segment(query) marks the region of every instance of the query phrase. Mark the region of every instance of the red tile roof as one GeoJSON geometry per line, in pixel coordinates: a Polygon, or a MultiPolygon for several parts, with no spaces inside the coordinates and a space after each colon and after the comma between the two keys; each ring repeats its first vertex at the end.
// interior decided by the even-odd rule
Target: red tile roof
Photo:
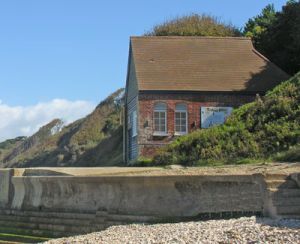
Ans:
{"type": "Polygon", "coordinates": [[[251,39],[238,37],[171,37],[131,37],[131,44],[138,83],[138,90],[163,90],[172,91],[176,90],[195,91],[240,91],[263,92],[269,90],[280,82],[290,77],[266,58],[255,50],[252,44],[251,39]]]}

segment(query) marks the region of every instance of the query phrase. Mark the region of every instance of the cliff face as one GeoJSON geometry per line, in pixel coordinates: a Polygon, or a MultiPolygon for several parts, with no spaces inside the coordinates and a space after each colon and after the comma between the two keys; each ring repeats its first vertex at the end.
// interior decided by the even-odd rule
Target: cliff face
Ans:
{"type": "Polygon", "coordinates": [[[54,166],[101,166],[118,165],[122,164],[122,112],[124,93],[124,89],[120,89],[112,94],[98,105],[94,111],[86,117],[76,121],[69,125],[65,126],[61,120],[56,119],[41,128],[37,133],[30,137],[21,137],[0,143],[0,167],[31,167],[54,166]]]}

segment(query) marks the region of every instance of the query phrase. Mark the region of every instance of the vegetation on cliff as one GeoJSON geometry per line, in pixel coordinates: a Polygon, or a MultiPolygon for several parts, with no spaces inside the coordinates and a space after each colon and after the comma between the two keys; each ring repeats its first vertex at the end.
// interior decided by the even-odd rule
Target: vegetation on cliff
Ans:
{"type": "MultiPolygon", "coordinates": [[[[165,148],[152,160],[150,164],[159,165],[176,163],[186,165],[203,165],[219,163],[246,163],[250,161],[265,159],[287,161],[300,161],[300,114],[299,101],[300,72],[291,79],[278,86],[264,97],[257,97],[256,101],[237,109],[224,125],[205,130],[198,130],[186,136],[181,137],[165,148]]],[[[276,11],[273,5],[266,6],[259,15],[252,18],[245,24],[242,35],[251,37],[257,50],[261,52],[268,58],[288,73],[294,74],[300,70],[300,0],[289,0],[283,7],[281,11],[276,11]]],[[[233,26],[220,22],[214,17],[194,14],[171,20],[156,26],[146,35],[163,35],[170,36],[174,35],[187,36],[240,36],[239,30],[233,26]]],[[[149,162],[143,159],[140,161],[149,162]]]]}
{"type": "Polygon", "coordinates": [[[220,36],[224,37],[229,36],[241,36],[241,32],[237,28],[230,24],[225,23],[219,20],[215,17],[208,15],[191,14],[193,15],[188,15],[170,20],[158,25],[154,26],[152,30],[145,35],[152,36],[220,36]]]}
{"type": "Polygon", "coordinates": [[[206,165],[218,163],[244,163],[250,160],[270,159],[285,160],[300,160],[299,154],[300,134],[300,72],[291,79],[279,85],[271,91],[264,97],[257,97],[256,101],[245,105],[234,111],[224,125],[215,127],[208,129],[196,131],[190,134],[179,138],[160,152],[153,160],[154,165],[172,164],[193,165],[206,165]]]}
{"type": "Polygon", "coordinates": [[[145,34],[151,36],[219,36],[223,37],[230,36],[244,36],[252,38],[256,49],[277,65],[288,73],[293,75],[300,70],[300,0],[289,0],[279,12],[275,10],[274,5],[270,4],[263,9],[259,15],[249,19],[242,30],[213,16],[209,15],[192,14],[174,18],[154,26],[150,31],[145,34]]]}
{"type": "Polygon", "coordinates": [[[254,42],[255,48],[288,73],[292,75],[296,73],[300,70],[300,0],[289,0],[281,11],[276,12],[273,5],[269,5],[262,10],[261,14],[251,19],[246,23],[244,30],[244,35],[252,38],[254,42]]]}
{"type": "MultiPolygon", "coordinates": [[[[291,79],[278,86],[264,97],[257,97],[256,101],[237,109],[224,125],[205,130],[200,130],[179,138],[160,152],[152,161],[153,165],[158,165],[175,163],[187,165],[205,165],[215,163],[243,163],[254,160],[265,159],[295,161],[300,160],[300,115],[299,100],[300,94],[299,87],[300,74],[298,73],[291,79]]],[[[44,126],[34,135],[28,138],[20,137],[0,143],[0,167],[58,166],[94,166],[119,165],[122,161],[122,137],[121,114],[124,90],[120,89],[101,103],[90,115],[67,126],[63,126],[63,122],[57,119],[44,126]]],[[[252,18],[246,23],[243,33],[234,26],[221,21],[215,17],[208,15],[193,14],[169,20],[152,28],[146,35],[155,36],[247,36],[253,39],[255,47],[268,58],[291,75],[300,70],[300,1],[294,0],[289,0],[281,11],[276,12],[272,4],[263,9],[261,14],[252,18]]]]}
{"type": "Polygon", "coordinates": [[[64,126],[62,121],[57,119],[44,126],[35,134],[29,138],[22,137],[0,143],[0,167],[30,167],[53,166],[95,166],[118,165],[122,163],[122,127],[121,122],[124,89],[120,89],[111,95],[97,106],[93,112],[85,118],[79,120],[69,125],[64,126]]]}

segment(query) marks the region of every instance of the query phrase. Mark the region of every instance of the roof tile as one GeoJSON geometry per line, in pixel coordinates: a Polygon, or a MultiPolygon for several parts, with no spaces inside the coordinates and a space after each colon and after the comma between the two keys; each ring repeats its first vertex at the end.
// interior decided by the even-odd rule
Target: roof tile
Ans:
{"type": "Polygon", "coordinates": [[[266,58],[255,50],[250,38],[234,37],[171,37],[131,37],[131,44],[138,82],[139,90],[175,90],[198,91],[240,91],[263,92],[272,88],[282,81],[288,78],[289,76],[266,58]]]}

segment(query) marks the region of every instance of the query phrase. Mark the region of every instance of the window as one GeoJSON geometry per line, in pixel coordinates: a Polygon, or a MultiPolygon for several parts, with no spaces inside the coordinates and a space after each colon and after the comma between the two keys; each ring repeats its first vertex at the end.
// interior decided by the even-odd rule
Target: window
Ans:
{"type": "Polygon", "coordinates": [[[157,103],[154,107],[154,134],[161,135],[165,135],[167,132],[167,117],[166,119],[167,111],[167,107],[165,103],[157,103]]]}
{"type": "Polygon", "coordinates": [[[187,134],[188,130],[187,115],[187,108],[186,104],[177,104],[175,110],[175,134],[180,135],[187,134]]]}
{"type": "Polygon", "coordinates": [[[133,111],[131,115],[131,118],[132,122],[131,120],[132,128],[132,137],[138,136],[137,135],[137,112],[135,111],[133,111]]]}

